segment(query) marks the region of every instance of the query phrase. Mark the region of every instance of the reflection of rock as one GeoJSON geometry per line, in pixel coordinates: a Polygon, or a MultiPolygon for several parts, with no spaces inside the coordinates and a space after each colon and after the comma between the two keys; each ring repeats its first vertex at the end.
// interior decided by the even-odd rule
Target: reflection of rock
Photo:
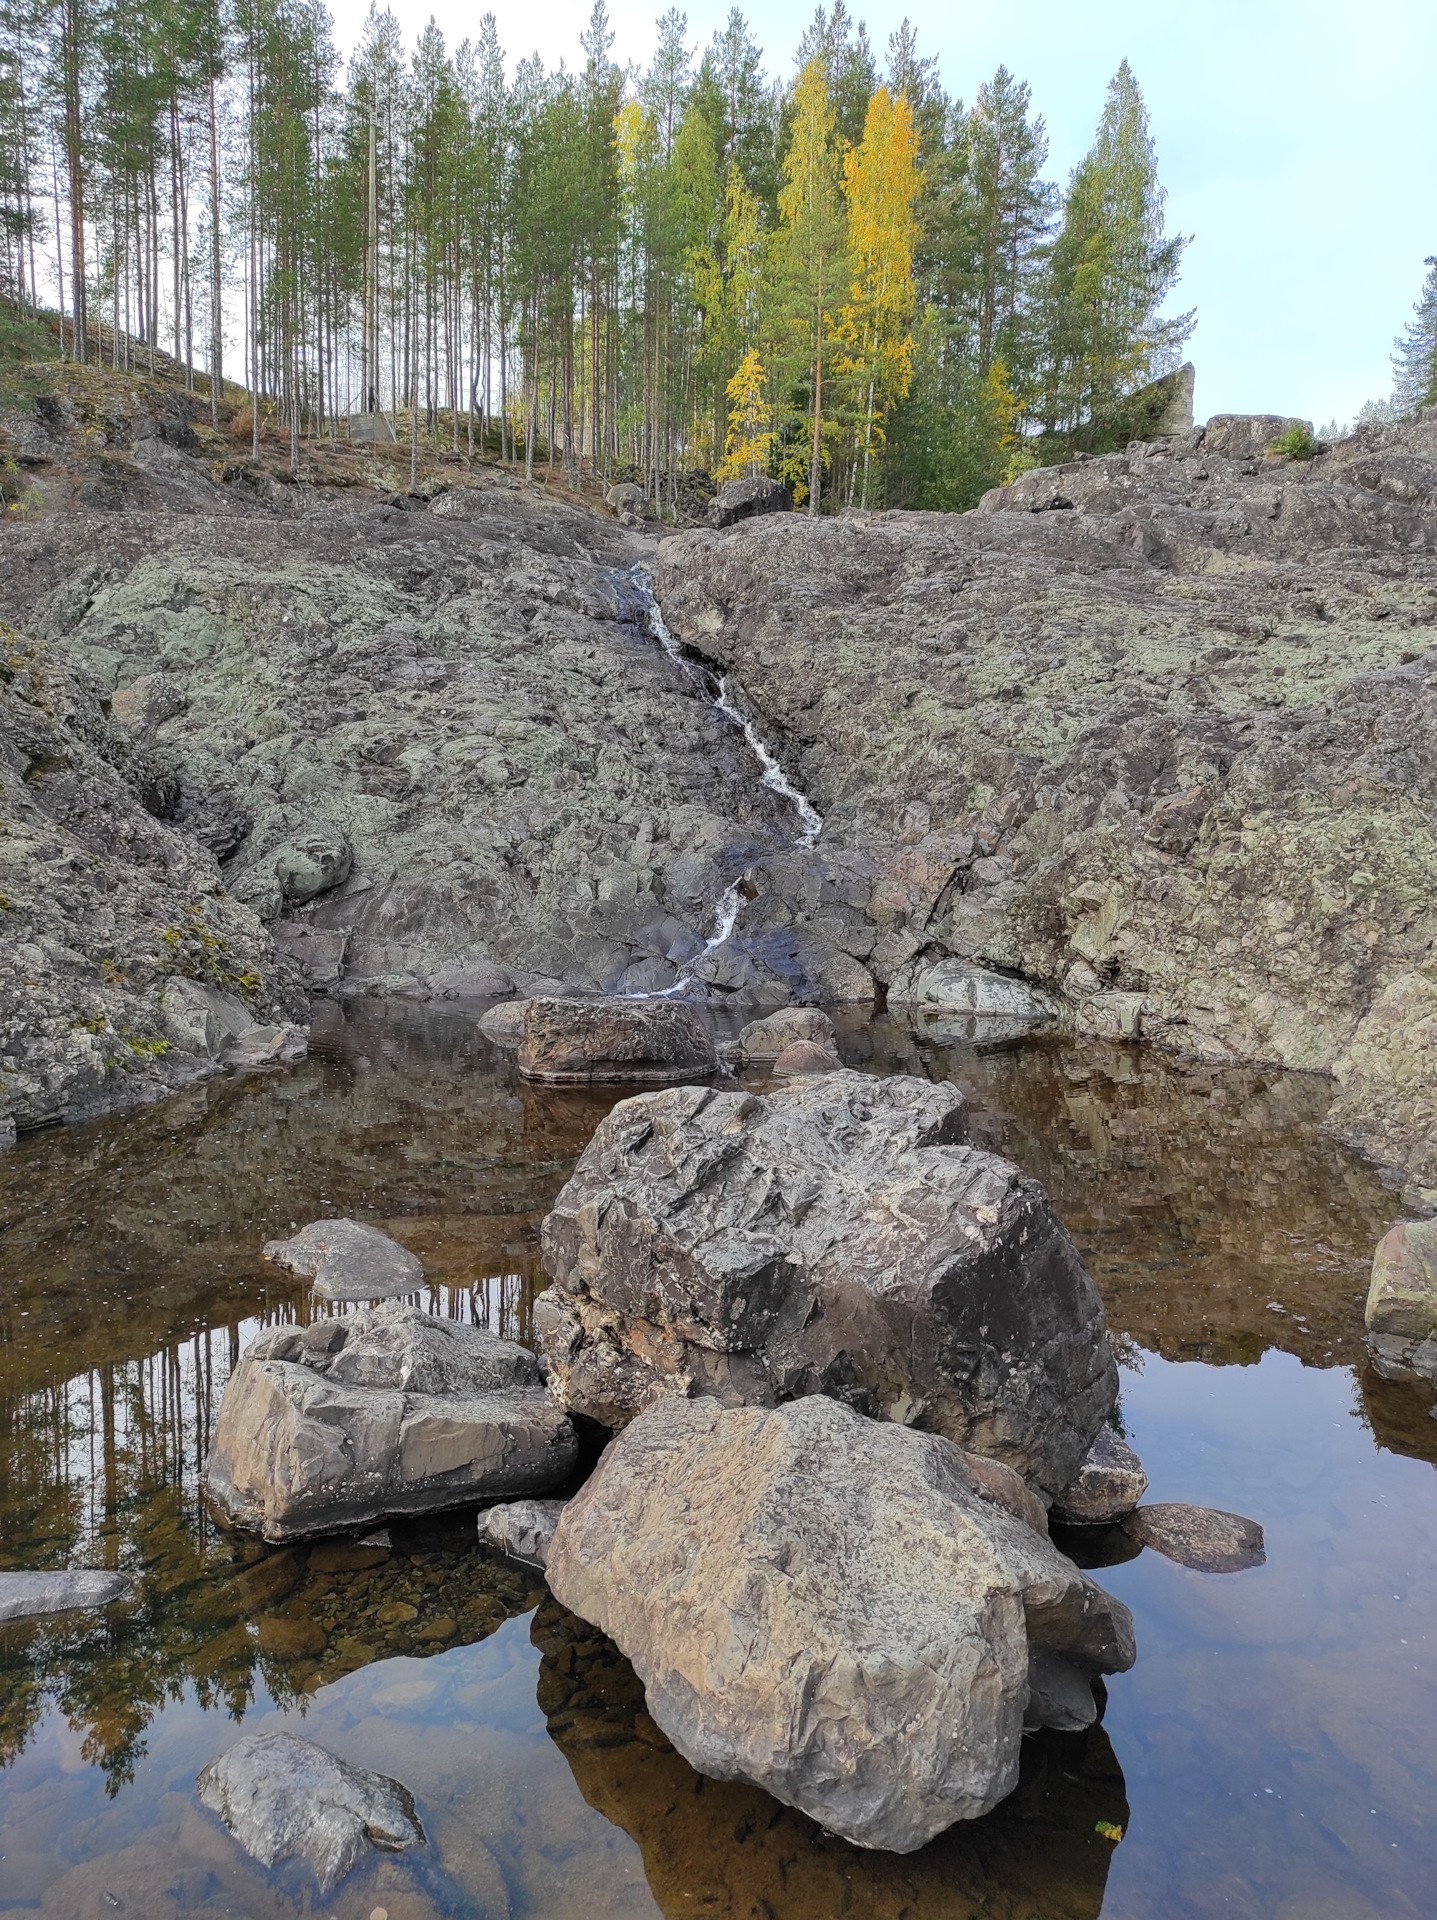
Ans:
{"type": "Polygon", "coordinates": [[[839,1072],[796,1079],[768,1096],[689,1089],[641,1096],[620,1104],[600,1126],[543,1226],[544,1261],[555,1284],[536,1309],[555,1386],[569,1407],[617,1427],[658,1394],[696,1392],[762,1405],[812,1392],[831,1392],[896,1421],[921,1424],[1011,1465],[1052,1493],[1069,1481],[1114,1402],[1116,1382],[1100,1300],[1042,1189],[1010,1163],[965,1144],[964,1098],[952,1084],[839,1072]]]}
{"type": "Polygon", "coordinates": [[[646,1002],[616,1000],[538,999],[528,1002],[518,1060],[519,1073],[527,1079],[553,1083],[615,1082],[662,1083],[704,1077],[716,1071],[717,1061],[713,1041],[692,1007],[685,1002],[657,1000],[646,1002]]]}
{"type": "Polygon", "coordinates": [[[939,1436],[873,1421],[820,1396],[769,1411],[666,1398],[651,1406],[610,1445],[594,1475],[563,1511],[545,1570],[554,1597],[613,1637],[645,1682],[648,1712],[689,1761],[707,1776],[751,1781],[863,1846],[910,1852],[956,1821],[985,1814],[1014,1788],[1025,1712],[1052,1707],[1064,1727],[1093,1720],[1092,1678],[1133,1664],[1131,1616],[1021,1520],[981,1496],[959,1450],[939,1436]]]}
{"type": "Polygon", "coordinates": [[[1052,1518],[1071,1524],[1107,1525],[1121,1519],[1138,1505],[1149,1484],[1138,1457],[1122,1438],[1109,1427],[1102,1428],[1075,1478],[1054,1499],[1052,1518]]]}
{"type": "Polygon", "coordinates": [[[1394,1377],[1385,1376],[1374,1364],[1363,1368],[1360,1375],[1363,1412],[1378,1445],[1390,1451],[1437,1465],[1437,1383],[1405,1371],[1394,1377]]]}
{"type": "Polygon", "coordinates": [[[521,1563],[543,1570],[547,1563],[549,1549],[566,1502],[559,1500],[520,1500],[489,1507],[478,1516],[478,1532],[481,1539],[521,1563]]]}
{"type": "Polygon", "coordinates": [[[117,1572],[98,1570],[50,1571],[0,1571],[0,1622],[105,1605],[123,1595],[131,1585],[128,1577],[117,1572]]]}
{"type": "Polygon", "coordinates": [[[1437,1380],[1437,1220],[1401,1221],[1391,1228],[1377,1248],[1365,1312],[1368,1342],[1379,1370],[1408,1370],[1437,1380]]]}
{"type": "Polygon", "coordinates": [[[264,1257],[295,1273],[312,1278],[314,1296],[325,1301],[372,1301],[415,1293],[423,1285],[423,1266],[416,1256],[373,1226],[347,1218],[312,1222],[291,1239],[268,1241],[263,1250],[264,1257]]]}
{"type": "Polygon", "coordinates": [[[298,1855],[313,1866],[321,1895],[328,1893],[370,1847],[396,1852],[425,1842],[410,1792],[389,1777],[350,1766],[314,1743],[285,1732],[245,1736],[202,1771],[197,1782],[201,1801],[223,1820],[243,1848],[267,1867],[298,1855]]]}
{"type": "Polygon", "coordinates": [[[1134,1510],[1121,1525],[1130,1538],[1191,1569],[1224,1573],[1240,1571],[1266,1563],[1263,1529],[1258,1523],[1229,1512],[1180,1503],[1157,1503],[1134,1510]]]}
{"type": "Polygon", "coordinates": [[[225,1388],[207,1469],[207,1490],[231,1521],[275,1541],[335,1530],[388,1515],[430,1511],[507,1494],[543,1493],[566,1478],[578,1457],[573,1429],[539,1385],[536,1362],[526,1350],[478,1329],[393,1304],[304,1328],[277,1326],[253,1342],[225,1388]]]}
{"type": "Polygon", "coordinates": [[[752,1785],[705,1780],[675,1751],[644,1708],[642,1684],[615,1646],[551,1600],[536,1613],[531,1632],[543,1655],[538,1684],[539,1705],[586,1801],[638,1842],[652,1898],[665,1916],[713,1915],[715,1920],[748,1920],[767,1913],[789,1920],[828,1920],[845,1913],[871,1920],[968,1920],[1041,1914],[1044,1920],[1097,1920],[1113,1846],[1096,1831],[1099,1822],[1124,1830],[1128,1816],[1122,1774],[1105,1731],[1096,1724],[1080,1735],[1042,1732],[1023,1739],[1019,1785],[1004,1803],[981,1820],[954,1826],[918,1852],[900,1856],[857,1849],[752,1785]]]}

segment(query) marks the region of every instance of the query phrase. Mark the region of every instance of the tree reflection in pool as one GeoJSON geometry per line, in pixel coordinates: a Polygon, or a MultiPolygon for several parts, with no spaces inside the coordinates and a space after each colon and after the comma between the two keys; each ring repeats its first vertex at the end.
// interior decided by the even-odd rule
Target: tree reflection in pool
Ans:
{"type": "Polygon", "coordinates": [[[1437,1581],[1437,1432],[1429,1394],[1361,1367],[1361,1300],[1373,1245],[1400,1210],[1375,1177],[1320,1133],[1327,1086],[1302,1076],[1182,1070],[1133,1049],[1051,1044],[985,1054],[961,1036],[850,1022],[840,1039],[850,1064],[953,1076],[974,1100],[975,1132],[1046,1181],[1100,1284],[1125,1361],[1124,1415],[1160,1498],[1189,1498],[1248,1511],[1268,1528],[1269,1566],[1224,1583],[1143,1555],[1103,1575],[1138,1614],[1140,1666],[1114,1683],[1105,1730],[1028,1741],[1021,1788],[1002,1808],[903,1860],[853,1850],[751,1788],[701,1781],[662,1741],[617,1650],[552,1604],[528,1575],[477,1546],[467,1514],[391,1530],[389,1544],[334,1543],[275,1554],[214,1527],[199,1496],[205,1437],[233,1358],[258,1325],[307,1313],[303,1290],[257,1258],[263,1240],[326,1212],[375,1220],[424,1258],[430,1307],[527,1338],[541,1214],[612,1096],[523,1089],[467,1016],[391,1005],[329,1012],[310,1059],[290,1071],[220,1079],[132,1117],[26,1140],[0,1163],[0,1559],[11,1566],[118,1565],[142,1575],[131,1598],[110,1610],[0,1629],[0,1909],[67,1915],[322,1912],[581,1914],[970,1915],[1420,1914],[1437,1869],[1427,1816],[1437,1768],[1436,1647],[1410,1601],[1437,1581]],[[432,1845],[420,1856],[369,1862],[318,1907],[297,1868],[260,1871],[193,1800],[194,1774],[243,1729],[292,1724],[357,1763],[399,1776],[416,1794],[432,1845]]]}

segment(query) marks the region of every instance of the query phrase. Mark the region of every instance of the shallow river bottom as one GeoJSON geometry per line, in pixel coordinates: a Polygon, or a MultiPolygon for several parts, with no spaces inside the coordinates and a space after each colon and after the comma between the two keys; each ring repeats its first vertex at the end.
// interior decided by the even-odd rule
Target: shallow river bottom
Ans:
{"type": "Polygon", "coordinates": [[[1099,1574],[1135,1611],[1140,1660],[1112,1682],[1099,1729],[1027,1741],[1020,1789],[999,1810],[904,1858],[856,1851],[755,1790],[703,1781],[666,1745],[623,1658],[515,1567],[476,1545],[471,1514],[391,1530],[389,1548],[343,1542],[272,1554],[214,1527],[197,1496],[206,1435],[233,1358],[260,1324],[304,1314],[303,1294],[257,1257],[263,1239],[325,1212],[381,1223],[425,1259],[433,1307],[527,1338],[539,1219],[610,1099],[523,1088],[465,1015],[374,1005],[326,1013],[309,1060],[286,1072],[224,1077],[141,1114],[30,1139],[0,1163],[0,1565],[118,1565],[142,1575],[131,1600],[107,1612],[0,1630],[0,1911],[64,1917],[323,1914],[342,1920],[492,1916],[934,1920],[1075,1920],[1219,1915],[1344,1920],[1437,1913],[1437,1623],[1437,1426],[1428,1392],[1383,1381],[1361,1362],[1361,1305],[1374,1242],[1401,1210],[1372,1173],[1320,1133],[1327,1088],[1302,1076],[1181,1070],[1133,1049],[1054,1044],[980,1053],[963,1036],[855,1023],[840,1037],[849,1064],[956,1079],[973,1101],[974,1132],[1046,1182],[1103,1291],[1123,1365],[1123,1421],[1159,1499],[1189,1499],[1250,1514],[1267,1529],[1267,1565],[1236,1576],[1198,1575],[1146,1552],[1099,1574]],[[258,1869],[195,1799],[195,1774],[240,1733],[287,1724],[412,1789],[430,1844],[412,1855],[370,1858],[323,1901],[300,1868],[258,1869]]]}

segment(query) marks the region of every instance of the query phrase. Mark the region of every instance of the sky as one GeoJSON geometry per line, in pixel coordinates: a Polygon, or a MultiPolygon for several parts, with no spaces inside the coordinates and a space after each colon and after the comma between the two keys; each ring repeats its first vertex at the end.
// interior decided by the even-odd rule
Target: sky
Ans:
{"type": "MultiPolygon", "coordinates": [[[[967,100],[1001,62],[1028,83],[1051,136],[1049,176],[1063,183],[1092,140],[1109,78],[1126,56],[1143,88],[1168,199],[1168,229],[1192,236],[1171,308],[1197,310],[1197,328],[1186,352],[1197,368],[1196,418],[1230,411],[1293,414],[1316,423],[1350,422],[1363,401],[1390,394],[1392,340],[1411,316],[1437,232],[1437,0],[1058,0],[1027,0],[1012,8],[937,0],[897,0],[883,8],[848,1],[880,55],[906,10],[948,93],[967,100]]],[[[579,41],[591,0],[490,0],[509,61],[538,50],[547,65],[582,64],[579,41]]],[[[767,0],[744,8],[770,76],[787,78],[814,0],[767,0]]],[[[452,45],[475,31],[485,0],[389,1],[411,39],[433,15],[452,45]]],[[[618,62],[647,64],[655,42],[656,1],[609,0],[618,62]]],[[[690,42],[701,49],[727,15],[729,0],[690,0],[690,42]]],[[[329,0],[343,52],[357,41],[369,0],[329,0]]]]}

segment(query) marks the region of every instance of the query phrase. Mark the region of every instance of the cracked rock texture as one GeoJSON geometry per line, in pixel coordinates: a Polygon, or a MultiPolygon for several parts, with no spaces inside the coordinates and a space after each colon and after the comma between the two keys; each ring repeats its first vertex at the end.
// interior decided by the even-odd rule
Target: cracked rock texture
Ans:
{"type": "Polygon", "coordinates": [[[656,593],[677,639],[737,676],[827,823],[818,854],[784,853],[751,874],[760,897],[744,928],[830,935],[901,1002],[936,964],[953,957],[1041,982],[1085,1032],[1150,1039],[1216,1064],[1255,1060],[1336,1074],[1333,1128],[1399,1171],[1415,1204],[1437,1206],[1437,894],[1437,408],[1413,424],[1364,430],[1306,464],[1262,456],[1269,429],[1237,420],[1025,476],[964,517],[905,513],[761,519],[665,541],[655,565],[656,593]]]}

